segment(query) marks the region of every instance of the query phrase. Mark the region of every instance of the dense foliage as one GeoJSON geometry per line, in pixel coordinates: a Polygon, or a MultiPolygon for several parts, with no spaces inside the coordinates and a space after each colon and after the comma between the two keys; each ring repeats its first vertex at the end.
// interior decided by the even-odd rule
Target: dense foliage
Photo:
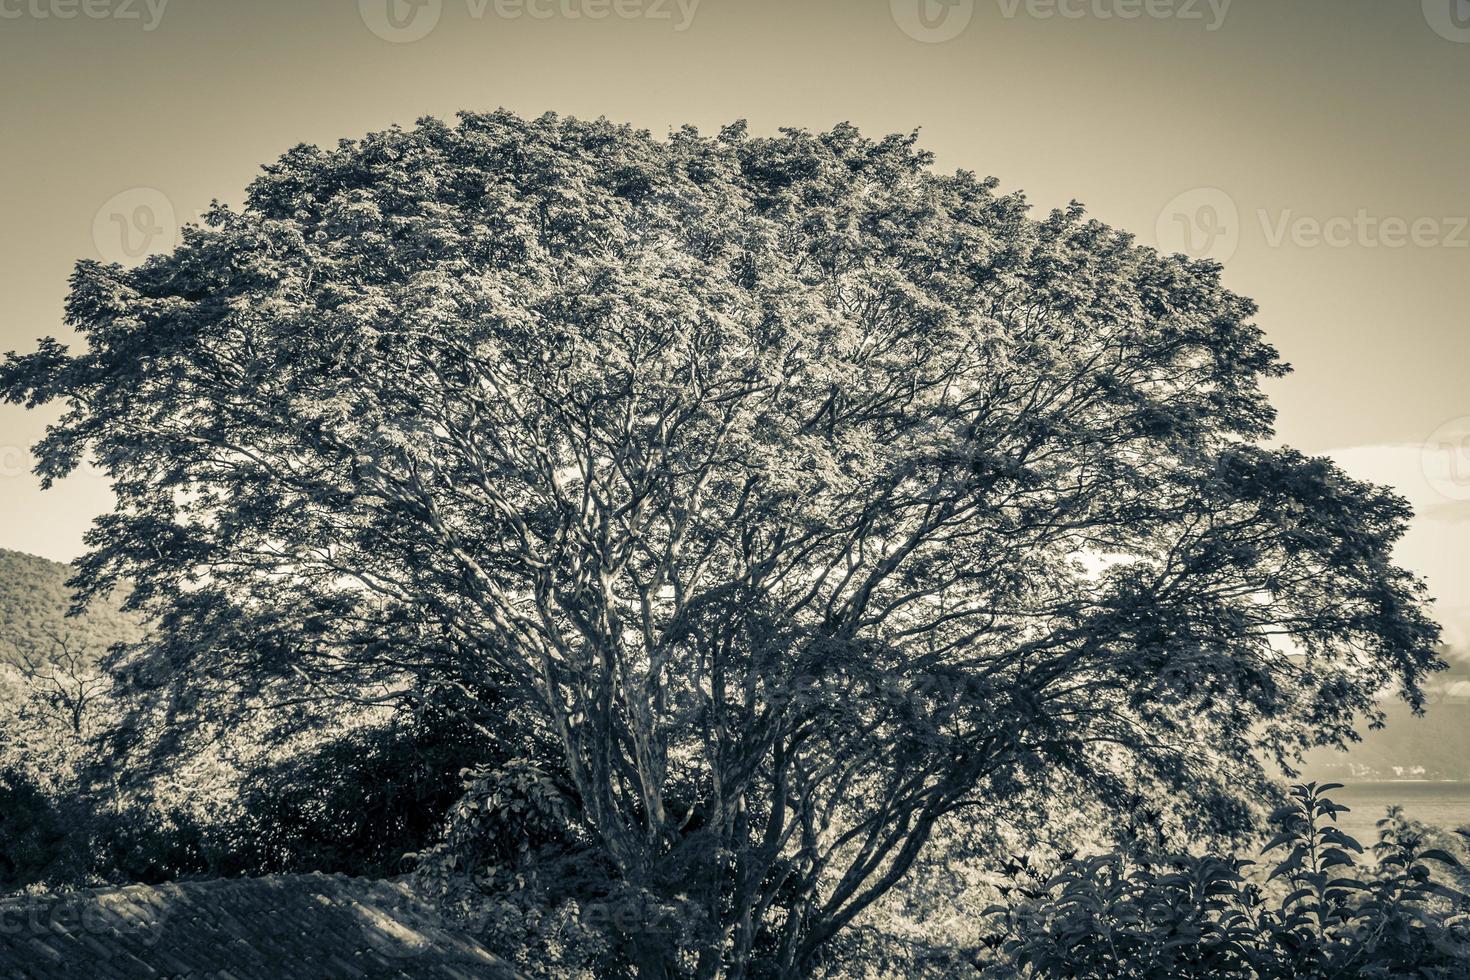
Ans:
{"type": "Polygon", "coordinates": [[[466,762],[503,760],[491,742],[456,719],[432,715],[313,715],[309,724],[256,724],[235,729],[228,741],[191,755],[188,766],[167,769],[166,778],[116,768],[115,743],[126,736],[127,716],[96,667],[80,666],[80,682],[91,695],[84,701],[61,700],[50,673],[12,671],[0,694],[0,895],[26,888],[60,888],[139,881],[153,883],[181,878],[321,871],[389,878],[406,870],[405,856],[430,846],[440,835],[444,817],[461,792],[457,771],[466,762]]]}
{"type": "Polygon", "coordinates": [[[1337,815],[1347,809],[1326,796],[1338,784],[1294,786],[1288,803],[1273,816],[1281,831],[1265,846],[1270,870],[1252,876],[1249,862],[1232,856],[1157,855],[1140,846],[1066,861],[1049,875],[1023,861],[1012,864],[1011,903],[990,910],[1003,928],[987,944],[1001,957],[984,968],[987,976],[1054,978],[1314,978],[1461,978],[1470,963],[1470,898],[1438,878],[1433,867],[1458,869],[1461,861],[1447,850],[1427,845],[1423,833],[1394,809],[1380,822],[1373,863],[1363,864],[1361,844],[1335,826],[1337,815]]]}
{"type": "Polygon", "coordinates": [[[96,598],[77,616],[67,617],[75,595],[67,582],[77,569],[29,554],[0,549],[0,664],[19,665],[33,659],[47,660],[56,650],[58,637],[87,655],[95,663],[113,644],[140,640],[143,628],[137,616],[122,612],[118,605],[122,596],[96,598]]]}
{"type": "MultiPolygon", "coordinates": [[[[35,452],[49,481],[91,456],[113,479],[120,505],[93,528],[80,580],[91,594],[131,581],[129,603],[159,625],[115,663],[132,688],[116,745],[176,767],[230,726],[229,714],[326,701],[452,717],[491,746],[465,755],[472,772],[499,753],[534,769],[492,764],[465,789],[482,820],[511,806],[503,792],[554,794],[565,823],[519,860],[575,860],[584,898],[611,895],[630,914],[596,925],[606,947],[642,977],[801,975],[820,963],[836,938],[905,878],[947,818],[975,808],[1031,809],[1061,794],[1109,814],[1162,802],[1174,835],[1242,830],[1268,788],[1266,765],[1344,738],[1385,686],[1415,705],[1436,655],[1420,583],[1390,560],[1409,513],[1401,498],[1291,450],[1265,448],[1273,417],[1259,383],[1285,371],[1214,264],[1158,254],[1072,208],[1033,220],[1023,199],[969,173],[938,175],[912,137],[865,138],[851,127],[754,139],[738,124],[711,138],[685,128],[661,141],[623,126],[496,112],[289,152],[257,179],[242,210],[215,207],[177,250],[134,269],[79,263],[66,310],[86,347],[74,354],[52,338],[0,368],[6,399],[67,407],[35,452]]],[[[516,871],[452,827],[444,867],[502,906],[558,879],[516,871]]]]}

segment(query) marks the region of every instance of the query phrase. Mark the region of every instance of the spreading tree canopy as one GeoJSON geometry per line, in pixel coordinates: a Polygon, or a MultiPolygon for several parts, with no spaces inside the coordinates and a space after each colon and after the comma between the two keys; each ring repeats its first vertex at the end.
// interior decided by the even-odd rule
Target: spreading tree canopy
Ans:
{"type": "Polygon", "coordinates": [[[711,139],[687,127],[662,140],[624,126],[493,112],[289,152],[253,183],[243,209],[215,206],[175,251],[133,269],[80,262],[66,310],[86,346],[75,354],[53,339],[5,363],[0,389],[8,399],[67,408],[36,449],[43,478],[59,479],[90,455],[113,478],[119,506],[94,524],[79,582],[94,593],[124,581],[159,629],[119,664],[179,724],[228,699],[345,698],[390,705],[449,704],[489,732],[514,718],[568,797],[570,813],[622,884],[687,913],[693,950],[635,949],[642,975],[801,973],[835,934],[901,878],[946,816],[1056,789],[1118,809],[1180,799],[1221,827],[1243,819],[1239,800],[1305,746],[1342,740],[1386,686],[1415,702],[1437,638],[1418,582],[1389,557],[1410,511],[1391,491],[1350,479],[1328,461],[1266,446],[1274,417],[1259,384],[1286,371],[1214,264],[1159,254],[1071,207],[1034,220],[1024,199],[968,172],[940,175],[912,136],[867,139],[851,126],[757,139],[735,124],[711,139]]]}

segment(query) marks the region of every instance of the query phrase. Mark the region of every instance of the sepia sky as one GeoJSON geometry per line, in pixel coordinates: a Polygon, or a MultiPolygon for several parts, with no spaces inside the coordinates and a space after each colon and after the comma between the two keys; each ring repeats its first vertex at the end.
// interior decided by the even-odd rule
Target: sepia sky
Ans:
{"type": "MultiPolygon", "coordinates": [[[[1261,325],[1297,371],[1272,387],[1282,442],[1337,458],[1356,475],[1396,485],[1421,512],[1400,558],[1429,578],[1453,640],[1470,639],[1470,263],[1470,0],[437,0],[0,0],[0,349],[30,350],[40,334],[67,335],[59,315],[71,264],[82,256],[130,262],[169,240],[214,197],[235,204],[258,167],[298,142],[322,143],[461,109],[604,116],[662,133],[689,122],[709,131],[743,116],[755,132],[853,122],[871,135],[917,128],[942,167],[992,174],[1045,210],[1077,198],[1097,217],[1135,232],[1141,241],[1222,259],[1229,286],[1259,300],[1261,325]]],[[[26,450],[51,416],[0,407],[0,545],[64,560],[78,555],[87,521],[111,504],[104,480],[81,474],[42,495],[26,450]]]]}

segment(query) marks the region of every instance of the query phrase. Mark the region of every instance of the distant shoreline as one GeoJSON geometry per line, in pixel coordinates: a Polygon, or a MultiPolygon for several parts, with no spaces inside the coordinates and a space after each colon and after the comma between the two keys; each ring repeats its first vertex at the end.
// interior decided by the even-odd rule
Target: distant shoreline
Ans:
{"type": "Polygon", "coordinates": [[[1367,778],[1347,776],[1320,777],[1317,782],[1327,782],[1340,781],[1351,784],[1376,783],[1433,784],[1470,784],[1470,779],[1448,778],[1439,779],[1425,778],[1399,778],[1377,777],[1367,778]]]}

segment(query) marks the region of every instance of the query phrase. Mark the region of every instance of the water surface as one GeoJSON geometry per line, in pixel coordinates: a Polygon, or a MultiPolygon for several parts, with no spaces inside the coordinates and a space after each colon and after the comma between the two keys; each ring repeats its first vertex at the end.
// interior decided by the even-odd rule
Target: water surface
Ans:
{"type": "Polygon", "coordinates": [[[1328,794],[1334,801],[1351,807],[1351,812],[1339,815],[1338,823],[1345,831],[1358,839],[1367,848],[1377,839],[1376,821],[1383,818],[1388,805],[1398,803],[1410,818],[1448,830],[1470,825],[1470,782],[1386,781],[1373,782],[1351,782],[1328,794]]]}

